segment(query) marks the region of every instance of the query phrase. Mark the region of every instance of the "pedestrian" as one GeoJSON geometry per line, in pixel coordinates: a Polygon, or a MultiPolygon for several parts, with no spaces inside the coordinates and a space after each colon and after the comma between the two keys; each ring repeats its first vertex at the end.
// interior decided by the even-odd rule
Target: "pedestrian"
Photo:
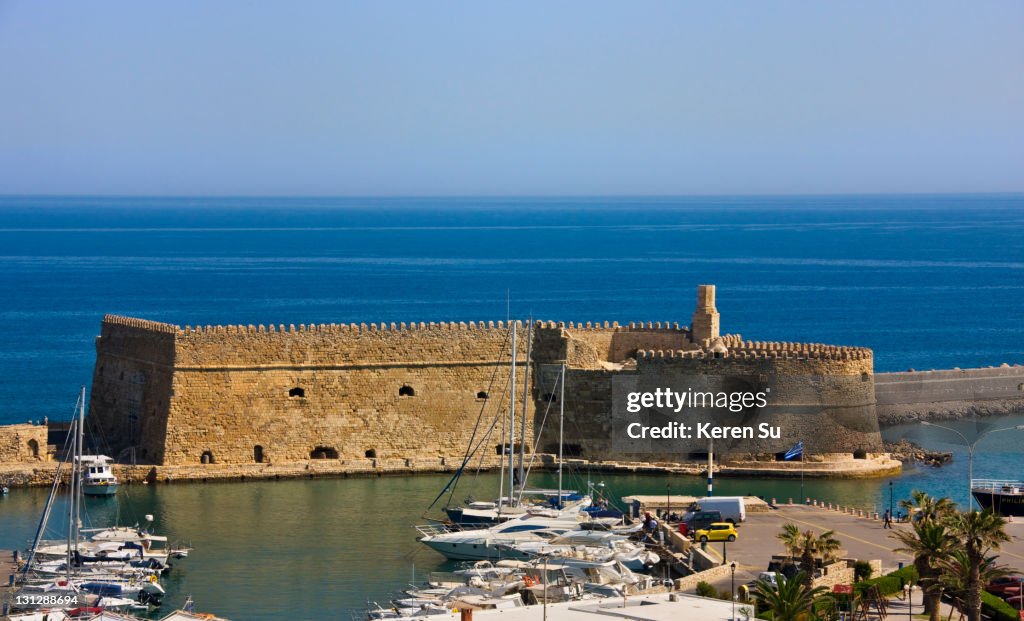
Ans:
{"type": "Polygon", "coordinates": [[[883,529],[892,529],[892,519],[891,514],[889,509],[886,509],[883,516],[883,529]]]}

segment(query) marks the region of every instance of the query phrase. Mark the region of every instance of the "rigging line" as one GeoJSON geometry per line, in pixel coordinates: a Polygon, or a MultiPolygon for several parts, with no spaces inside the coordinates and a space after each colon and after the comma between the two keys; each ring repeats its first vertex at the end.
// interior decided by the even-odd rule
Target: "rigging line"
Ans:
{"type": "MultiPolygon", "coordinates": [[[[22,581],[26,577],[29,570],[33,563],[36,550],[41,540],[44,530],[48,525],[49,518],[54,500],[62,479],[62,472],[65,461],[59,461],[57,467],[54,480],[48,500],[39,524],[22,573],[22,581]]],[[[67,436],[64,445],[64,451],[66,452],[73,436],[74,428],[74,419],[69,427],[67,436]]]]}
{"type": "MultiPolygon", "coordinates": [[[[554,384],[546,405],[539,430],[536,430],[534,445],[534,451],[532,452],[530,462],[525,475],[524,481],[528,478],[536,459],[540,442],[541,435],[545,426],[554,398],[554,392],[562,378],[559,377],[554,384]]],[[[520,493],[520,501],[522,496],[522,490],[520,493]]],[[[525,488],[525,482],[522,487],[525,488]]]]}
{"type": "MultiPolygon", "coordinates": [[[[469,452],[469,456],[464,463],[467,465],[478,452],[480,452],[480,459],[474,477],[474,481],[478,478],[486,451],[480,451],[480,450],[489,440],[498,422],[502,420],[504,416],[504,412],[499,405],[490,425],[487,430],[474,447],[471,441],[467,448],[472,448],[469,452]]],[[[452,481],[452,486],[446,506],[450,506],[456,490],[461,479],[452,481]]],[[[509,380],[507,380],[498,403],[502,403],[508,391],[509,380]]]]}
{"type": "MultiPolygon", "coordinates": [[[[435,499],[431,503],[424,512],[424,514],[432,508],[441,497],[443,497],[450,487],[457,481],[468,462],[471,458],[470,448],[475,437],[485,410],[487,405],[486,400],[482,405],[469,442],[461,464],[452,478],[435,499]]],[[[489,390],[497,375],[498,369],[502,366],[496,364],[492,373],[491,381],[488,386],[489,390]]],[[[506,329],[506,334],[502,346],[502,352],[510,339],[511,331],[506,329]]]]}
{"type": "MultiPolygon", "coordinates": [[[[484,437],[471,452],[473,456],[483,445],[491,435],[498,420],[502,419],[507,413],[507,408],[503,405],[508,394],[511,377],[509,374],[506,380],[498,399],[494,401],[499,405],[495,406],[497,410],[490,426],[484,437]]],[[[483,453],[481,453],[481,458],[478,464],[474,477],[479,477],[481,466],[483,462],[483,453]]]]}

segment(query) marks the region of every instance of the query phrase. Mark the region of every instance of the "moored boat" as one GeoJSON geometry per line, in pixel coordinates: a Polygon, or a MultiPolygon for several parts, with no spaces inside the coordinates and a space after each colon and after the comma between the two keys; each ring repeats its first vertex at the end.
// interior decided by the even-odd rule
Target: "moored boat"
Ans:
{"type": "Polygon", "coordinates": [[[1006,517],[1019,517],[1024,516],[1024,481],[985,479],[973,479],[971,483],[971,493],[982,508],[992,511],[1006,517]]]}
{"type": "Polygon", "coordinates": [[[118,480],[112,471],[113,459],[104,455],[83,455],[77,458],[78,465],[81,471],[82,481],[82,491],[85,495],[96,496],[108,496],[115,495],[118,487],[118,480]]]}

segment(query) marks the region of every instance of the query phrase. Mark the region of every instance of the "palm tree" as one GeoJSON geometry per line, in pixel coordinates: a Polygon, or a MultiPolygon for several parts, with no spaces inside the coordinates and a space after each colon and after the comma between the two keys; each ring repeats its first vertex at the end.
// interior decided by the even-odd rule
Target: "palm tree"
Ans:
{"type": "Polygon", "coordinates": [[[834,531],[829,530],[817,535],[811,530],[801,531],[794,523],[786,523],[777,537],[783,544],[790,555],[795,558],[799,558],[800,568],[808,587],[812,582],[816,566],[815,561],[818,557],[824,562],[828,562],[836,557],[841,547],[839,540],[834,537],[834,531]]]}
{"type": "Polygon", "coordinates": [[[953,547],[953,542],[944,524],[935,521],[931,518],[924,518],[912,525],[912,530],[901,530],[894,532],[892,536],[899,540],[903,547],[893,550],[912,554],[919,577],[919,582],[924,590],[925,612],[930,615],[930,621],[940,621],[939,604],[941,600],[943,584],[940,579],[942,572],[941,563],[949,557],[953,547]]]}
{"type": "MultiPolygon", "coordinates": [[[[954,549],[947,557],[940,562],[940,567],[942,571],[941,580],[947,591],[962,601],[966,598],[966,587],[969,577],[971,566],[963,549],[954,549]]],[[[981,584],[988,584],[996,579],[1013,573],[1004,565],[996,565],[997,556],[988,556],[977,567],[981,584]]]]}
{"type": "Polygon", "coordinates": [[[801,572],[789,580],[782,573],[777,573],[777,585],[773,585],[765,580],[759,580],[754,586],[754,593],[761,606],[773,612],[775,621],[798,621],[813,612],[814,605],[823,598],[828,591],[825,587],[812,588],[808,586],[805,573],[801,572]]]}
{"type": "Polygon", "coordinates": [[[956,504],[947,497],[935,498],[920,490],[913,490],[911,494],[911,500],[899,500],[899,506],[906,511],[908,516],[912,516],[916,512],[920,520],[929,521],[936,521],[952,514],[956,511],[956,504]]]}
{"type": "Polygon", "coordinates": [[[1006,519],[987,510],[956,513],[946,519],[950,534],[962,545],[963,559],[967,566],[963,582],[967,621],[981,621],[981,591],[985,584],[981,575],[982,564],[988,559],[991,551],[999,549],[1001,543],[1011,541],[1005,530],[1006,519]]]}

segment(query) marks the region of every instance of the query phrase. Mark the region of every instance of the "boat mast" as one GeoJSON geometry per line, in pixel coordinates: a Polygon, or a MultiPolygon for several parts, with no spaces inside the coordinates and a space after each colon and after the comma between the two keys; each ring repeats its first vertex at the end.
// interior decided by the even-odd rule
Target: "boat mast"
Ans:
{"type": "Polygon", "coordinates": [[[77,474],[77,430],[78,420],[72,420],[72,430],[76,434],[72,439],[71,469],[69,475],[68,521],[66,560],[66,576],[69,586],[71,583],[71,577],[74,523],[75,513],[74,509],[76,496],[77,474]]]}
{"type": "Polygon", "coordinates": [[[518,322],[511,320],[511,355],[512,361],[510,375],[510,407],[508,443],[509,493],[510,504],[512,504],[512,498],[515,485],[515,467],[514,463],[515,449],[515,410],[516,396],[515,392],[516,384],[517,331],[516,330],[518,322]]]}
{"type": "Polygon", "coordinates": [[[83,478],[82,471],[83,467],[84,443],[85,388],[86,387],[82,386],[80,396],[79,423],[77,437],[77,452],[79,456],[79,467],[75,469],[74,476],[78,477],[78,492],[75,496],[74,547],[77,552],[81,523],[81,498],[83,494],[83,478]]]}
{"type": "Polygon", "coordinates": [[[559,430],[559,451],[558,458],[559,462],[558,473],[558,506],[562,507],[563,469],[563,447],[564,425],[565,378],[566,367],[564,361],[561,366],[560,387],[560,395],[559,399],[560,407],[559,430]]]}
{"type": "MultiPolygon", "coordinates": [[[[527,337],[527,346],[524,377],[523,380],[523,397],[522,403],[520,445],[518,474],[520,490],[524,489],[526,484],[525,465],[525,460],[527,429],[528,395],[528,387],[530,375],[530,362],[532,351],[532,331],[533,325],[531,316],[529,323],[527,337]]],[[[520,492],[519,498],[520,502],[522,494],[520,492]]]]}

